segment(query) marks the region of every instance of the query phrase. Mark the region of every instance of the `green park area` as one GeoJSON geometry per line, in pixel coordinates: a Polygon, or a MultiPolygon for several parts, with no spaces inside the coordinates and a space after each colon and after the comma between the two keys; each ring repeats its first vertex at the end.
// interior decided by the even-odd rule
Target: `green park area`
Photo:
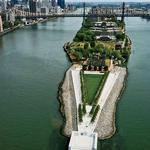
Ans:
{"type": "Polygon", "coordinates": [[[117,26],[117,31],[114,35],[112,32],[112,34],[115,38],[116,39],[104,40],[106,39],[101,40],[96,38],[100,35],[110,35],[110,29],[108,28],[104,29],[107,31],[103,31],[95,32],[96,31],[92,30],[93,27],[94,29],[96,20],[95,20],[92,18],[86,18],[83,23],[81,28],[80,29],[77,33],[72,42],[70,42],[66,43],[65,48],[70,58],[73,62],[86,63],[87,65],[90,63],[93,65],[90,58],[93,56],[95,58],[96,55],[101,57],[97,57],[97,58],[100,63],[100,60],[104,55],[105,52],[105,59],[112,59],[113,57],[113,62],[116,64],[125,66],[128,61],[129,55],[130,55],[131,43],[129,39],[125,33],[124,32],[124,22],[123,22],[119,20],[112,20],[117,26]]]}
{"type": "Polygon", "coordinates": [[[84,93],[85,93],[85,97],[86,103],[90,104],[91,105],[95,99],[95,97],[98,91],[103,79],[103,75],[95,74],[83,74],[83,82],[84,86],[83,90],[85,90],[84,93]]]}

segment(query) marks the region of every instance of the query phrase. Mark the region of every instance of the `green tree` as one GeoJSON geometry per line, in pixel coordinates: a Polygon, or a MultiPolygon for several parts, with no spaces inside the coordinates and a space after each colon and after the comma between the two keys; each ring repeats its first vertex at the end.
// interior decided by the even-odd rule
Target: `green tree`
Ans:
{"type": "Polygon", "coordinates": [[[81,104],[79,104],[78,111],[79,118],[79,122],[80,122],[84,121],[82,119],[83,114],[82,113],[82,108],[81,104]]]}
{"type": "Polygon", "coordinates": [[[83,107],[83,114],[86,114],[86,104],[84,102],[83,107]]]}
{"type": "Polygon", "coordinates": [[[76,51],[75,52],[75,53],[77,61],[78,61],[82,60],[83,54],[82,52],[76,51]]]}
{"type": "Polygon", "coordinates": [[[125,34],[124,33],[122,34],[117,34],[116,37],[117,39],[123,41],[125,38],[125,34]]]}
{"type": "Polygon", "coordinates": [[[94,113],[96,106],[94,103],[90,112],[90,116],[91,115],[94,113]]]}
{"type": "Polygon", "coordinates": [[[5,21],[3,23],[3,28],[6,29],[11,28],[13,26],[11,22],[5,21]]]}
{"type": "Polygon", "coordinates": [[[95,41],[91,41],[90,44],[91,48],[94,48],[96,44],[95,45],[95,41]]]}
{"type": "Polygon", "coordinates": [[[94,122],[98,113],[99,109],[100,111],[100,107],[101,106],[97,105],[94,112],[92,117],[91,122],[94,122]]]}
{"type": "Polygon", "coordinates": [[[89,47],[88,52],[91,53],[95,52],[95,49],[94,48],[90,48],[89,47]]]}
{"type": "Polygon", "coordinates": [[[75,43],[76,42],[84,41],[85,40],[85,36],[87,36],[83,33],[77,33],[74,39],[75,43]]]}
{"type": "Polygon", "coordinates": [[[119,51],[115,50],[112,52],[112,54],[115,58],[120,59],[121,57],[121,55],[119,51]]]}
{"type": "Polygon", "coordinates": [[[88,49],[89,45],[90,44],[86,42],[85,44],[84,42],[84,49],[88,49]]]}

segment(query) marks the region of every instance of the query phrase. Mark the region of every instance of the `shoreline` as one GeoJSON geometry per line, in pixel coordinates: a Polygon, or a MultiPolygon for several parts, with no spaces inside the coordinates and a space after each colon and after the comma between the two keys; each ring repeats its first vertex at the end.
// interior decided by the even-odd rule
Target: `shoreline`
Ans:
{"type": "Polygon", "coordinates": [[[67,133],[66,135],[64,131],[66,119],[65,115],[65,111],[64,106],[65,108],[62,96],[62,91],[63,93],[62,88],[63,84],[65,80],[66,73],[70,67],[68,68],[67,68],[65,72],[62,80],[59,84],[57,94],[57,98],[59,102],[59,111],[63,119],[63,122],[61,127],[60,130],[61,135],[66,137],[70,137],[68,136],[67,135],[67,133]]]}
{"type": "Polygon", "coordinates": [[[0,37],[1,37],[7,34],[19,29],[25,27],[23,26],[18,25],[18,26],[8,29],[7,29],[2,32],[0,32],[0,37]]]}
{"type": "Polygon", "coordinates": [[[25,25],[21,24],[9,29],[6,29],[2,32],[0,32],[0,37],[1,37],[14,31],[22,28],[30,26],[35,25],[39,23],[43,23],[48,21],[48,19],[45,19],[31,24],[29,25],[25,25]]]}
{"type": "Polygon", "coordinates": [[[61,132],[61,134],[67,137],[70,137],[73,130],[77,130],[77,120],[76,113],[77,115],[76,103],[74,89],[72,79],[71,73],[71,69],[73,66],[71,65],[66,71],[64,75],[64,77],[62,81],[59,85],[58,94],[58,99],[60,104],[59,111],[60,111],[64,121],[62,125],[61,132]],[[70,92],[67,92],[68,91],[70,92]]]}

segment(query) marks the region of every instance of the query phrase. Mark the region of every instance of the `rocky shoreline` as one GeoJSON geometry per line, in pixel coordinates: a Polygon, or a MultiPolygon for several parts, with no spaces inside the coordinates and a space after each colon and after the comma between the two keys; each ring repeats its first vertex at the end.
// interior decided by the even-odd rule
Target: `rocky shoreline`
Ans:
{"type": "MultiPolygon", "coordinates": [[[[101,112],[101,114],[98,120],[95,131],[99,134],[98,135],[99,139],[105,139],[109,138],[113,136],[116,130],[115,121],[116,106],[120,95],[121,94],[124,87],[127,74],[127,69],[125,68],[121,68],[121,71],[115,83],[111,92],[108,97],[106,102],[101,112]]],[[[63,134],[68,137],[70,137],[72,131],[77,131],[77,110],[75,96],[72,78],[71,71],[71,70],[74,66],[73,64],[66,72],[65,77],[61,87],[60,86],[59,93],[59,97],[61,104],[61,112],[62,112],[65,119],[65,121],[63,129],[63,134]]]]}
{"type": "Polygon", "coordinates": [[[125,68],[121,68],[121,73],[120,73],[118,78],[115,83],[111,92],[108,97],[106,102],[102,110],[95,130],[98,134],[99,139],[107,139],[111,137],[115,134],[116,130],[115,120],[116,110],[117,103],[122,93],[125,86],[126,79],[127,75],[127,69],[125,68]]]}
{"type": "Polygon", "coordinates": [[[76,119],[77,110],[75,96],[73,85],[73,83],[71,73],[71,69],[73,66],[71,67],[66,71],[64,79],[62,84],[60,88],[59,89],[59,98],[61,106],[60,105],[60,110],[63,115],[65,123],[64,124],[62,131],[63,135],[68,136],[66,137],[70,137],[73,130],[77,131],[77,117],[76,119]]]}

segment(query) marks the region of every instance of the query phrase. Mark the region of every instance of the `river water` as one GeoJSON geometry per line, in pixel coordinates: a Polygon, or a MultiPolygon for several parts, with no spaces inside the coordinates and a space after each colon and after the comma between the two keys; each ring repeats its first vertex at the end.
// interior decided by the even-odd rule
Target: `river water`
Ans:
{"type": "MultiPolygon", "coordinates": [[[[68,139],[60,135],[60,130],[63,120],[58,110],[59,108],[59,103],[57,99],[57,92],[59,83],[62,81],[65,71],[70,65],[66,55],[62,48],[64,43],[71,40],[80,27],[82,22],[82,18],[60,18],[56,19],[52,19],[51,21],[22,29],[16,31],[8,34],[0,38],[0,150],[63,150],[67,149],[68,139]]],[[[140,18],[126,18],[127,31],[133,42],[132,54],[128,65],[129,71],[127,86],[124,93],[119,102],[117,112],[117,132],[114,137],[108,140],[100,141],[98,145],[98,149],[105,150],[150,150],[150,122],[149,118],[150,110],[150,79],[149,81],[150,73],[150,48],[150,22],[149,22],[140,18]]]]}

